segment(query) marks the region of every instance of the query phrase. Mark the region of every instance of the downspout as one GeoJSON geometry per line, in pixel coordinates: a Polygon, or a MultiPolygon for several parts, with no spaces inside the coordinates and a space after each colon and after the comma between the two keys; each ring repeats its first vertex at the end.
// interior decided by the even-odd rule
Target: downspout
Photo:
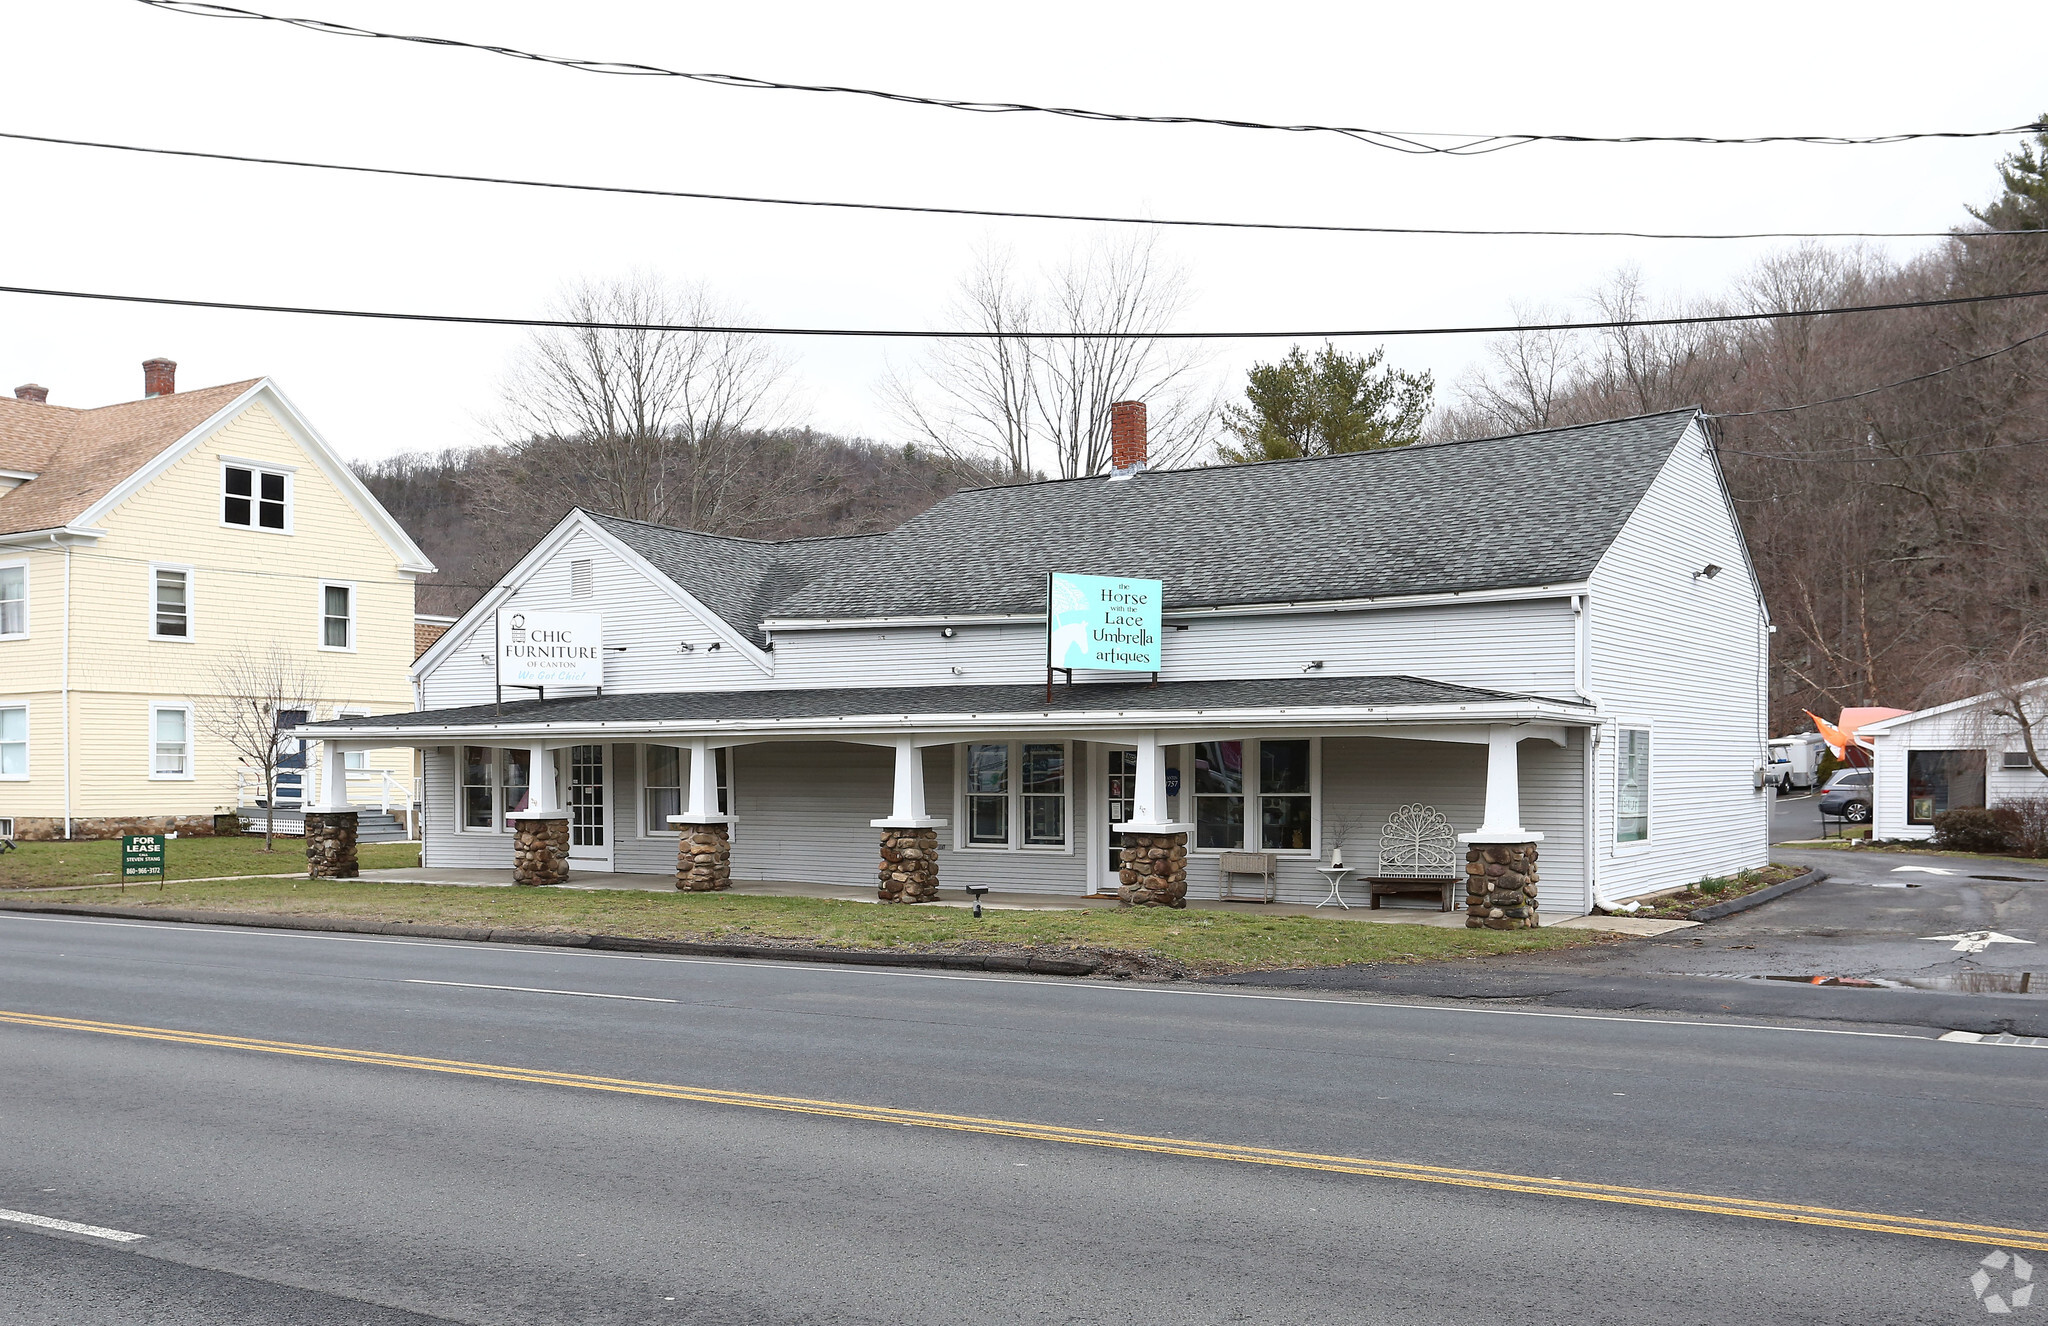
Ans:
{"type": "MultiPolygon", "coordinates": [[[[1585,730],[1583,819],[1588,910],[1604,909],[1598,883],[1601,842],[1599,837],[1597,811],[1598,746],[1605,729],[1604,719],[1585,730]]],[[[1601,704],[1590,688],[1591,629],[1590,624],[1590,595],[1573,594],[1570,599],[1574,616],[1574,651],[1575,687],[1579,695],[1599,710],[1601,704]]]]}
{"type": "Polygon", "coordinates": [[[68,841],[73,837],[73,784],[71,694],[69,670],[69,651],[71,592],[72,548],[68,543],[63,545],[64,565],[60,691],[61,702],[63,778],[64,837],[68,841]]]}

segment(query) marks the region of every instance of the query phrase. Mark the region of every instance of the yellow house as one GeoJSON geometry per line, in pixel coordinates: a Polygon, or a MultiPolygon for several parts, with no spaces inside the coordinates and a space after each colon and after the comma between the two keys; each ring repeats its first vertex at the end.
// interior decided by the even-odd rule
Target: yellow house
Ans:
{"type": "MultiPolygon", "coordinates": [[[[319,762],[290,741],[274,789],[224,735],[239,694],[233,674],[265,671],[299,679],[306,691],[289,702],[308,719],[413,708],[414,579],[435,568],[268,378],[178,393],[170,360],[146,362],[144,399],[84,410],[49,404],[45,388],[27,385],[0,403],[0,833],[23,838],[102,837],[128,832],[212,833],[218,814],[312,803],[319,762]]],[[[412,787],[411,751],[371,752],[347,775],[355,801],[405,808],[412,787]]]]}

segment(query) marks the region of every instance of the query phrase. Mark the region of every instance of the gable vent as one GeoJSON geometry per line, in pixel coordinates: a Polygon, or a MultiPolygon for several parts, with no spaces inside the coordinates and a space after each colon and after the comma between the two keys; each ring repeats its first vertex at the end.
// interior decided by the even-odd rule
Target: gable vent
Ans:
{"type": "Polygon", "coordinates": [[[592,559],[572,559],[570,566],[571,596],[575,599],[587,599],[594,596],[594,571],[592,559]]]}

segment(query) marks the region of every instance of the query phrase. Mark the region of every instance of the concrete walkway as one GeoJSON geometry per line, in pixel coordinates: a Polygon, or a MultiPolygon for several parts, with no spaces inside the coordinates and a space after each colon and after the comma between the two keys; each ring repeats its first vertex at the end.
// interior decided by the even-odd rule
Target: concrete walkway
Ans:
{"type": "MultiPolygon", "coordinates": [[[[1466,916],[1462,909],[1446,913],[1431,906],[1385,901],[1378,911],[1356,902],[1348,909],[1333,905],[1239,903],[1189,898],[1188,909],[1274,917],[1309,916],[1325,919],[1463,928],[1466,916]]],[[[513,877],[508,869],[412,868],[363,871],[361,878],[369,881],[481,887],[511,887],[513,877]]],[[[855,903],[879,903],[872,888],[799,882],[734,880],[731,896],[804,897],[855,903]]],[[[1081,896],[992,891],[982,898],[986,910],[1071,910],[1118,907],[1115,896],[1081,896]]],[[[613,873],[573,870],[567,883],[556,887],[581,890],[635,890],[674,892],[674,877],[667,874],[613,873]]],[[[1690,922],[1652,922],[1629,918],[1569,917],[1552,924],[1642,934],[1689,926],[1690,922]]],[[[942,888],[940,900],[925,906],[972,908],[974,900],[961,890],[942,888]]]]}

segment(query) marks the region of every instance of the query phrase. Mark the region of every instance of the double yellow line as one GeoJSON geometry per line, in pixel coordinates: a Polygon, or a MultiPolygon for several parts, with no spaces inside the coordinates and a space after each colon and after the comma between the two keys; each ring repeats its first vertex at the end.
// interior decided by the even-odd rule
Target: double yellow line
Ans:
{"type": "Polygon", "coordinates": [[[1730,1197],[1238,1145],[710,1088],[649,1082],[349,1048],[305,1044],[0,1010],[0,1023],[59,1030],[80,1031],[222,1049],[248,1051],[503,1080],[1103,1148],[1657,1208],[2041,1251],[2048,1251],[2048,1232],[1730,1197]]]}

